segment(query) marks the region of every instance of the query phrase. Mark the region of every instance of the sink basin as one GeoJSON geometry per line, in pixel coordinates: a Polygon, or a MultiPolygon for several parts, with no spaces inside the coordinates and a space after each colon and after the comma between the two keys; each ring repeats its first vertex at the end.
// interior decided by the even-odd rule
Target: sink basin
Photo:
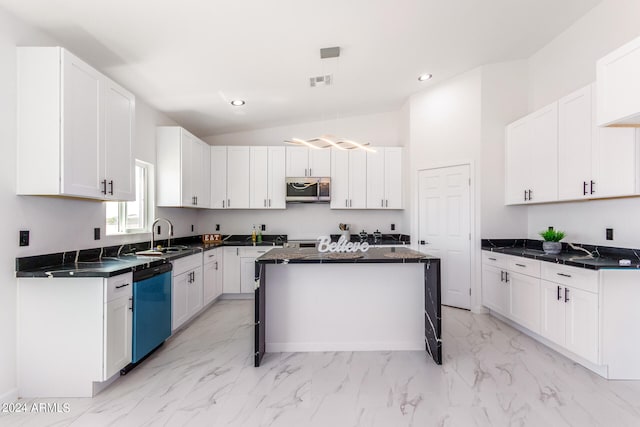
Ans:
{"type": "Polygon", "coordinates": [[[169,253],[175,253],[190,249],[188,246],[168,246],[170,247],[165,247],[158,249],[153,249],[141,251],[136,252],[136,255],[141,256],[161,256],[165,255],[169,253]]]}

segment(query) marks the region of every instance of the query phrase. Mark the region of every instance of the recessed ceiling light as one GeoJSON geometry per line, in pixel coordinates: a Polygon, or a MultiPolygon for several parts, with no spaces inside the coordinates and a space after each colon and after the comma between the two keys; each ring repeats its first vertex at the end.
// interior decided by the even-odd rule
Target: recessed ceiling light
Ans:
{"type": "Polygon", "coordinates": [[[425,81],[431,79],[433,77],[432,74],[425,73],[425,74],[420,75],[418,78],[419,81],[425,81]]]}
{"type": "Polygon", "coordinates": [[[232,100],[231,103],[232,106],[241,106],[245,105],[245,101],[243,100],[232,100]]]}

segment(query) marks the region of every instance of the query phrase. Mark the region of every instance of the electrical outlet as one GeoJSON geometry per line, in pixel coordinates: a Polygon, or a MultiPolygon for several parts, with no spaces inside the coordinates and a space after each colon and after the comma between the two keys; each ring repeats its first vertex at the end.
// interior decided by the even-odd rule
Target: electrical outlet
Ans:
{"type": "Polygon", "coordinates": [[[96,228],[94,228],[94,240],[100,240],[100,228],[98,227],[96,228]]]}
{"type": "Polygon", "coordinates": [[[191,232],[194,232],[194,226],[192,223],[191,228],[191,232]]]}
{"type": "Polygon", "coordinates": [[[606,240],[612,240],[614,239],[613,234],[613,229],[611,228],[606,228],[606,240]]]}
{"type": "Polygon", "coordinates": [[[19,235],[19,246],[29,246],[29,234],[30,234],[29,230],[20,230],[19,235]]]}
{"type": "Polygon", "coordinates": [[[553,226],[549,226],[548,229],[549,231],[553,231],[554,229],[554,227],[553,226]]]}
{"type": "Polygon", "coordinates": [[[215,229],[215,231],[220,231],[220,224],[216,224],[215,229]]]}
{"type": "Polygon", "coordinates": [[[395,224],[392,223],[390,227],[391,231],[395,231],[395,224]]]}
{"type": "Polygon", "coordinates": [[[266,224],[261,224],[261,231],[266,231],[266,224]]]}

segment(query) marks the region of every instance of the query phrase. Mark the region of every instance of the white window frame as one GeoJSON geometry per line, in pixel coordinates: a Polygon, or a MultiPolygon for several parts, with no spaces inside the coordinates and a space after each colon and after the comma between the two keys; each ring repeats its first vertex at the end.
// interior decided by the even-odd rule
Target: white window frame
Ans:
{"type": "MultiPolygon", "coordinates": [[[[144,171],[145,179],[143,184],[144,203],[139,207],[143,212],[142,218],[144,226],[136,228],[126,228],[127,223],[128,207],[129,203],[142,203],[137,200],[138,188],[139,183],[135,182],[136,196],[136,200],[129,202],[105,202],[108,204],[112,203],[117,204],[118,212],[118,230],[115,232],[109,232],[109,227],[108,225],[106,235],[139,234],[151,232],[151,222],[153,218],[154,200],[154,168],[152,164],[135,159],[135,171],[134,176],[137,177],[137,168],[142,168],[144,171]]],[[[105,223],[107,218],[105,216],[105,223]]]]}

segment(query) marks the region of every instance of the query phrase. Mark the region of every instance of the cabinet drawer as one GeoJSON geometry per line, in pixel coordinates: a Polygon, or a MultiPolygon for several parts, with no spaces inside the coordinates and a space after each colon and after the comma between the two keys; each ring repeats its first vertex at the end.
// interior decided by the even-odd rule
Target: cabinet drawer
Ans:
{"type": "MultiPolygon", "coordinates": [[[[276,246],[262,246],[260,247],[241,247],[239,250],[239,257],[258,257],[266,253],[276,246]]],[[[281,248],[281,246],[277,246],[277,248],[281,248]]]]}
{"type": "Polygon", "coordinates": [[[214,262],[218,260],[221,253],[220,251],[219,253],[217,248],[204,251],[203,255],[204,261],[202,262],[206,265],[214,262]]]}
{"type": "Polygon", "coordinates": [[[552,263],[544,263],[542,267],[542,279],[584,290],[589,292],[598,293],[598,271],[552,263]]]}
{"type": "Polygon", "coordinates": [[[507,268],[512,271],[534,277],[540,278],[541,262],[537,260],[526,258],[521,257],[509,256],[507,268]]]}
{"type": "Polygon", "coordinates": [[[132,296],[132,290],[133,278],[132,273],[128,273],[112,277],[105,280],[105,291],[104,299],[105,303],[122,297],[128,297],[132,296]]]}
{"type": "Polygon", "coordinates": [[[507,255],[499,253],[487,251],[482,250],[482,260],[483,264],[489,265],[493,265],[499,268],[507,268],[507,255]]]}
{"type": "Polygon", "coordinates": [[[203,261],[203,257],[202,253],[199,253],[182,258],[172,261],[173,267],[173,277],[177,276],[187,271],[195,269],[202,266],[203,261]]]}

